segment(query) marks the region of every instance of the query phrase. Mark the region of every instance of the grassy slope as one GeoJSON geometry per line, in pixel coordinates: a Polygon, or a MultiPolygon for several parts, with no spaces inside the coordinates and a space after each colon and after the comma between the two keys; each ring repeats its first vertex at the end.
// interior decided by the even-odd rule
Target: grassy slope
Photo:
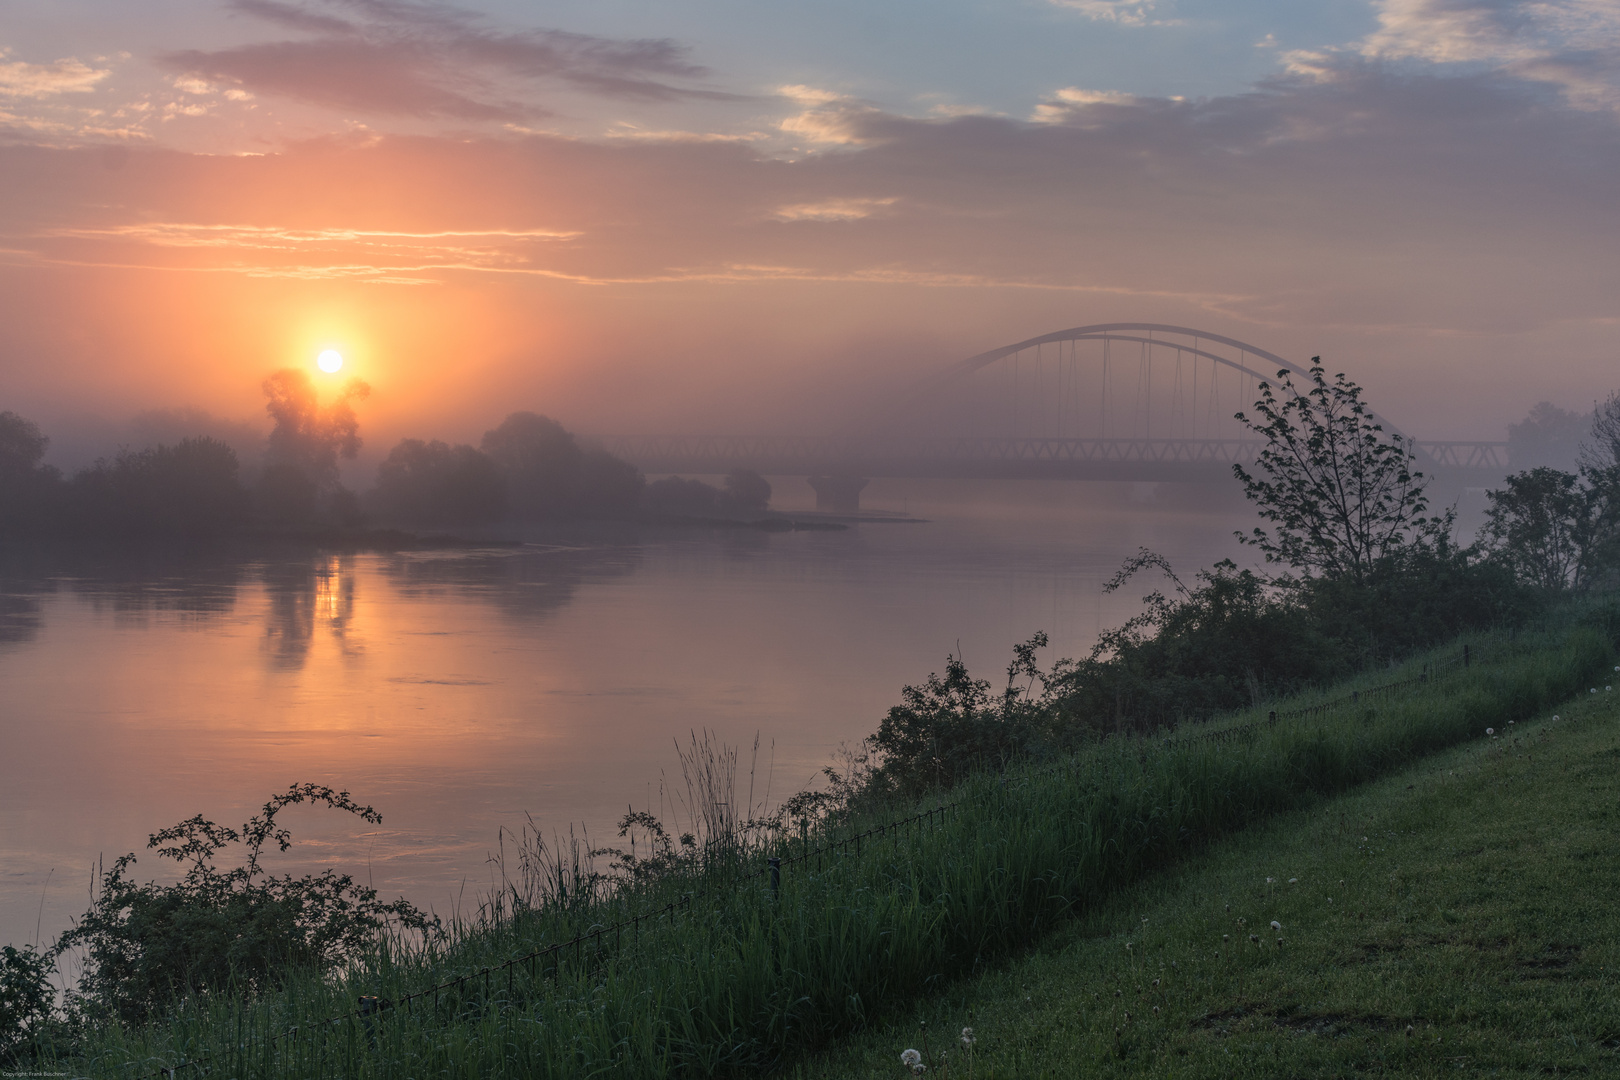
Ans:
{"type": "MultiPolygon", "coordinates": [[[[1620,695],[1600,691],[1563,709],[1561,720],[1514,725],[1509,735],[1430,757],[1410,769],[1303,812],[1288,814],[1216,843],[1205,855],[1121,892],[1008,966],[949,987],[889,1025],[877,1026],[785,1071],[796,1080],[904,1076],[899,1051],[921,1045],[924,1020],[935,1055],[967,1024],[977,1036],[971,1075],[978,1078],[1105,1076],[1238,1077],[1575,1074],[1620,1076],[1620,836],[1620,695]]],[[[948,1074],[967,1077],[967,1063],[952,1045],[948,1074]]]]}

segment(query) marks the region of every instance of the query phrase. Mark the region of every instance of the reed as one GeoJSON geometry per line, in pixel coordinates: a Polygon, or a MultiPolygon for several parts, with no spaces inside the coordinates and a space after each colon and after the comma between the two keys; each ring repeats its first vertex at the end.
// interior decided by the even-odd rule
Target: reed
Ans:
{"type": "Polygon", "coordinates": [[[736,802],[737,756],[693,736],[682,804],[690,843],[645,820],[646,842],[630,862],[576,837],[543,844],[537,829],[526,829],[501,856],[502,884],[440,942],[393,938],[337,975],[291,977],[273,994],[180,1001],[160,1023],[92,1031],[60,1065],[100,1076],[152,1076],[162,1069],[230,1076],[660,1077],[752,1074],[869,1021],[953,979],[1020,949],[1060,921],[1214,837],[1380,775],[1418,757],[1547,710],[1586,688],[1615,662],[1608,633],[1568,617],[1545,630],[1469,638],[1471,664],[1419,683],[1416,676],[1462,643],[1318,694],[1229,718],[1247,730],[1230,739],[1193,739],[1204,729],[1104,739],[1069,757],[975,776],[956,788],[879,817],[827,819],[790,830],[736,802]],[[1267,724],[1278,705],[1300,708],[1410,676],[1408,689],[1267,724]],[[778,882],[766,867],[782,859],[778,882]]]}

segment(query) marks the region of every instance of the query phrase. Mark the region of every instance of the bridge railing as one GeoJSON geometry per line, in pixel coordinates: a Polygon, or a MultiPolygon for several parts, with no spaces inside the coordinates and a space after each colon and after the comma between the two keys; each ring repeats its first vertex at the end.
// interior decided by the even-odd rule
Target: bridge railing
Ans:
{"type": "MultiPolygon", "coordinates": [[[[1004,462],[1064,464],[1129,463],[1206,466],[1255,463],[1265,443],[1250,439],[943,437],[874,438],[790,436],[663,435],[606,439],[604,444],[612,452],[651,471],[721,471],[742,467],[780,471],[841,469],[878,471],[899,463],[989,463],[1004,462]]],[[[1424,441],[1416,443],[1419,468],[1505,472],[1509,467],[1505,442],[1424,441]]]]}

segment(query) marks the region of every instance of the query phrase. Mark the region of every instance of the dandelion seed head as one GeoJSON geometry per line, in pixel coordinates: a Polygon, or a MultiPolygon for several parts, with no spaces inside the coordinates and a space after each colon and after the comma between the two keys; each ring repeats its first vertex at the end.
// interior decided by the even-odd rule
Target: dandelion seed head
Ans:
{"type": "Polygon", "coordinates": [[[1298,878],[1289,878],[1289,884],[1294,884],[1298,883],[1298,878]]]}
{"type": "Polygon", "coordinates": [[[1274,883],[1274,878],[1267,876],[1265,880],[1268,885],[1274,883]]]}
{"type": "Polygon", "coordinates": [[[1275,931],[1280,931],[1282,927],[1279,921],[1273,919],[1270,924],[1271,928],[1275,931]]]}
{"type": "Polygon", "coordinates": [[[1152,1010],[1154,1015],[1158,1015],[1160,1012],[1160,1006],[1154,1006],[1152,1010]]]}
{"type": "Polygon", "coordinates": [[[908,1067],[913,1067],[922,1063],[922,1057],[921,1052],[913,1048],[908,1048],[902,1052],[901,1057],[902,1064],[908,1067]]]}
{"type": "Polygon", "coordinates": [[[1490,727],[1486,727],[1485,733],[1489,736],[1495,736],[1494,728],[1490,727]]]}

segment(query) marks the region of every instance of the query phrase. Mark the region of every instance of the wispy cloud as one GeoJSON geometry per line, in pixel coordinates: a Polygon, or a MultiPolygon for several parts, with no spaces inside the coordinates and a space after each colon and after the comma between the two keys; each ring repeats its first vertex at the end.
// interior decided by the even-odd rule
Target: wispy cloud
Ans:
{"type": "Polygon", "coordinates": [[[493,27],[479,14],[441,3],[413,3],[402,0],[323,0],[298,4],[272,0],[232,0],[234,9],[301,35],[286,40],[254,43],[216,50],[184,50],[167,53],[160,62],[180,75],[316,105],[381,114],[477,121],[512,121],[548,115],[551,109],[535,99],[537,84],[618,100],[656,102],[695,98],[729,99],[733,96],[700,85],[708,70],[690,61],[686,47],[666,39],[614,39],[550,29],[515,30],[493,27]]]}
{"type": "Polygon", "coordinates": [[[794,204],[780,207],[772,213],[777,220],[788,222],[810,221],[815,222],[841,222],[861,220],[886,211],[898,201],[897,197],[874,198],[870,197],[830,198],[815,202],[794,204]]]}
{"type": "Polygon", "coordinates": [[[1124,26],[1165,25],[1177,25],[1181,20],[1161,18],[1155,14],[1158,4],[1155,0],[1047,0],[1054,6],[1073,10],[1094,21],[1112,23],[1124,26]]]}
{"type": "Polygon", "coordinates": [[[1067,87],[1059,89],[1035,107],[1030,120],[1039,123],[1060,123],[1073,121],[1077,113],[1095,105],[1114,106],[1127,106],[1141,103],[1142,99],[1136,95],[1122,92],[1093,90],[1076,87],[1067,87]]]}
{"type": "Polygon", "coordinates": [[[41,99],[63,94],[89,92],[111,74],[110,69],[93,67],[75,58],[60,59],[51,63],[39,64],[7,59],[10,50],[0,50],[0,96],[29,99],[41,99]]]}
{"type": "Polygon", "coordinates": [[[1379,28],[1360,42],[1357,50],[1362,57],[1377,60],[1419,60],[1442,65],[1471,64],[1495,68],[1526,80],[1553,84],[1561,88],[1572,103],[1584,107],[1620,107],[1620,4],[1612,0],[1376,0],[1379,28]]]}

